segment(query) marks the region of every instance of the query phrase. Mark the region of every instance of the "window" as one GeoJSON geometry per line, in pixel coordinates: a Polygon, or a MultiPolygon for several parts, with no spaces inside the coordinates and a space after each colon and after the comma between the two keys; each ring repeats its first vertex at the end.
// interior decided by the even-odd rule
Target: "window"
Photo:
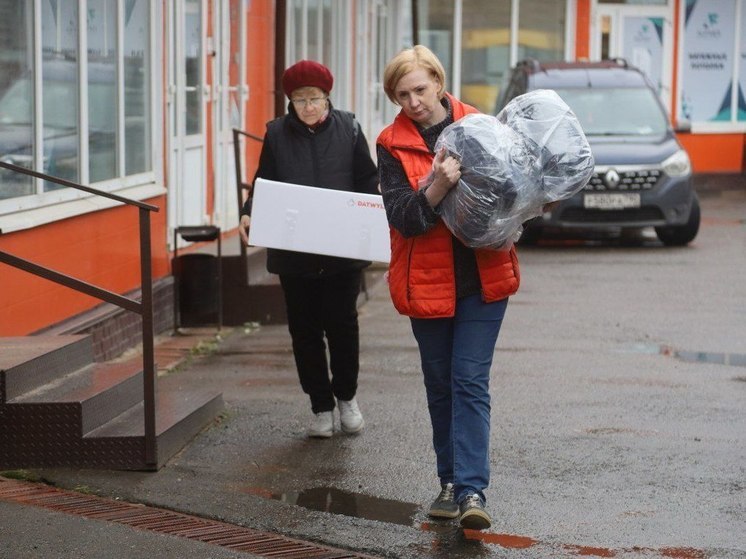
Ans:
{"type": "Polygon", "coordinates": [[[412,7],[410,0],[380,0],[360,2],[345,0],[287,0],[285,65],[289,66],[302,59],[316,60],[328,66],[334,76],[334,86],[330,97],[337,108],[353,111],[369,142],[373,142],[382,128],[392,120],[397,108],[386,99],[380,82],[385,65],[400,49],[411,45],[412,7]]]}
{"type": "Polygon", "coordinates": [[[117,152],[116,135],[117,113],[116,78],[117,59],[116,0],[89,0],[87,17],[88,23],[88,135],[89,157],[89,182],[97,182],[117,177],[117,152]]]}
{"type": "Polygon", "coordinates": [[[510,67],[510,50],[511,0],[463,0],[463,13],[461,91],[461,99],[485,112],[490,111],[495,105],[498,94],[499,86],[510,67]]]}
{"type": "Polygon", "coordinates": [[[644,5],[649,6],[654,5],[663,6],[668,5],[668,0],[598,0],[599,4],[615,4],[638,5],[644,5]]]}
{"type": "Polygon", "coordinates": [[[335,79],[333,90],[331,94],[334,104],[349,110],[349,103],[344,102],[348,97],[350,87],[347,80],[350,70],[348,41],[353,37],[349,28],[349,2],[345,0],[289,0],[287,8],[287,20],[286,67],[302,59],[308,59],[320,62],[330,68],[335,79]]]}
{"type": "Polygon", "coordinates": [[[739,44],[740,48],[738,57],[739,63],[739,70],[738,74],[739,78],[737,104],[737,117],[740,122],[746,121],[746,100],[745,96],[746,90],[746,26],[746,6],[741,6],[740,15],[741,19],[740,30],[740,39],[739,44]]]}
{"type": "Polygon", "coordinates": [[[333,51],[334,31],[332,19],[332,0],[314,0],[296,1],[290,0],[288,7],[288,37],[294,37],[288,41],[286,56],[288,66],[302,59],[315,60],[328,66],[334,72],[331,62],[331,56],[333,51]]]}
{"type": "MultiPolygon", "coordinates": [[[[99,188],[114,189],[122,185],[126,176],[152,171],[151,109],[153,92],[150,58],[151,3],[147,0],[88,0],[85,14],[79,12],[78,3],[65,0],[46,0],[42,2],[19,2],[15,0],[0,0],[0,160],[84,184],[99,183],[99,188]],[[87,45],[86,53],[78,52],[81,44],[87,45]],[[37,33],[41,44],[34,45],[33,38],[37,33]],[[83,16],[87,24],[78,25],[83,16]]],[[[85,196],[75,190],[3,170],[0,174],[0,215],[85,196]]]]}
{"type": "MultiPolygon", "coordinates": [[[[78,33],[78,16],[77,3],[55,1],[42,3],[41,25],[42,29],[42,43],[41,94],[43,109],[41,117],[44,133],[42,141],[43,165],[43,172],[68,180],[79,181],[79,87],[77,79],[79,58],[77,37],[78,33]]],[[[54,190],[61,187],[53,183],[44,182],[44,191],[54,190]]]]}
{"type": "Polygon", "coordinates": [[[460,21],[455,16],[457,0],[415,0],[418,18],[418,41],[430,48],[440,59],[446,70],[448,80],[460,77],[461,83],[456,88],[449,81],[448,90],[460,92],[461,99],[485,112],[493,111],[508,70],[520,60],[527,58],[535,58],[541,60],[561,60],[565,59],[567,26],[566,22],[567,0],[521,0],[517,3],[510,0],[461,0],[461,33],[456,33],[454,26],[460,21]],[[461,36],[461,44],[455,46],[461,51],[461,67],[454,69],[451,62],[454,37],[461,36]],[[517,37],[512,31],[517,27],[517,37]],[[517,10],[511,9],[517,5],[517,10]]]}
{"type": "Polygon", "coordinates": [[[320,41],[323,40],[320,30],[322,23],[322,19],[319,13],[321,2],[318,0],[307,0],[307,58],[323,62],[323,50],[320,41]]]}
{"type": "Polygon", "coordinates": [[[151,127],[152,118],[150,109],[151,89],[151,74],[150,61],[151,51],[149,27],[149,0],[136,0],[129,2],[129,8],[125,11],[123,52],[124,80],[124,122],[125,156],[125,175],[131,175],[152,170],[151,127]]]}
{"type": "Polygon", "coordinates": [[[202,81],[201,74],[201,65],[202,61],[201,48],[202,24],[201,20],[202,12],[199,0],[186,0],[185,5],[184,43],[185,52],[186,100],[186,134],[200,134],[202,127],[202,97],[200,89],[202,81]]]}
{"type": "Polygon", "coordinates": [[[522,0],[520,4],[518,47],[518,59],[533,58],[542,61],[557,61],[564,60],[566,24],[566,0],[522,0]]]}
{"type": "MultiPolygon", "coordinates": [[[[439,59],[443,65],[446,73],[446,86],[449,91],[454,91],[451,81],[453,72],[452,61],[453,40],[454,32],[454,0],[414,0],[417,4],[416,8],[417,14],[417,25],[418,35],[415,40],[429,48],[439,59]]],[[[492,4],[488,0],[483,4],[492,4]]]]}
{"type": "MultiPolygon", "coordinates": [[[[25,2],[19,6],[12,0],[0,0],[0,12],[4,16],[0,18],[0,161],[28,168],[33,168],[33,152],[34,114],[33,93],[34,89],[31,22],[32,18],[30,3],[25,2]]],[[[0,200],[34,194],[32,178],[0,169],[0,200]]]]}

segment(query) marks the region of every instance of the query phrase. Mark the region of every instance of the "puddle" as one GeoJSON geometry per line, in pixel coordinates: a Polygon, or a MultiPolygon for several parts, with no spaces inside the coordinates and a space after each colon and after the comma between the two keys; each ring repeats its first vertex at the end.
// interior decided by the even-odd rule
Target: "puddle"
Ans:
{"type": "Polygon", "coordinates": [[[379,498],[345,491],[329,487],[320,487],[297,492],[289,492],[277,494],[270,494],[272,499],[303,507],[310,510],[325,512],[359,518],[410,526],[414,525],[414,517],[420,508],[419,504],[409,503],[379,498]]]}
{"type": "Polygon", "coordinates": [[[686,362],[695,363],[703,363],[746,367],[746,354],[736,353],[693,351],[678,350],[666,345],[639,343],[630,345],[625,351],[642,354],[670,356],[686,362]]]}
{"type": "Polygon", "coordinates": [[[621,349],[621,352],[628,353],[632,353],[652,355],[660,355],[658,354],[668,355],[669,348],[657,344],[645,343],[635,343],[621,349]]]}
{"type": "Polygon", "coordinates": [[[549,545],[580,557],[612,558],[628,552],[648,552],[671,559],[706,559],[707,555],[702,550],[691,548],[667,548],[657,549],[639,547],[615,550],[610,548],[556,543],[552,544],[527,536],[486,531],[461,530],[456,523],[448,521],[415,523],[415,519],[422,507],[418,504],[380,498],[341,490],[331,487],[320,487],[294,492],[274,493],[264,488],[244,487],[243,492],[317,511],[414,527],[434,535],[427,552],[434,559],[462,559],[492,556],[485,544],[516,550],[549,545]]]}
{"type": "Polygon", "coordinates": [[[746,355],[742,354],[728,353],[700,352],[674,351],[673,354],[675,357],[684,361],[691,362],[717,364],[736,366],[746,366],[746,355]]]}

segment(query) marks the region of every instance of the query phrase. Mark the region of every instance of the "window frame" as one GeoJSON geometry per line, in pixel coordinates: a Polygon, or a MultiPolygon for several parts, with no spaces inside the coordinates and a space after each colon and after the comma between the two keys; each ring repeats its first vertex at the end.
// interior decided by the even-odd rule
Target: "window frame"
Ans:
{"type": "MultiPolygon", "coordinates": [[[[448,88],[455,96],[461,98],[462,82],[461,54],[463,50],[463,21],[462,12],[464,0],[451,0],[454,14],[452,27],[450,29],[451,42],[449,55],[451,58],[450,63],[440,58],[446,68],[448,88]]],[[[521,11],[529,8],[519,0],[509,0],[510,6],[510,33],[508,65],[505,71],[505,76],[509,75],[511,71],[520,61],[519,53],[521,30],[521,11]]],[[[565,61],[574,60],[575,54],[576,0],[562,0],[564,4],[564,15],[565,19],[562,55],[565,61]]],[[[429,31],[423,27],[419,27],[420,41],[437,51],[428,41],[422,41],[423,31],[429,31]]],[[[498,84],[497,103],[502,95],[503,82],[498,84]]],[[[416,3],[422,0],[411,0],[416,3]]]]}
{"type": "Polygon", "coordinates": [[[337,106],[349,107],[352,87],[349,77],[352,73],[352,62],[349,49],[345,48],[351,37],[345,30],[351,29],[352,22],[351,11],[348,0],[290,0],[287,5],[286,18],[286,36],[297,38],[285,42],[285,53],[286,67],[302,59],[313,59],[327,66],[335,77],[334,86],[330,95],[333,103],[337,106]],[[309,48],[311,39],[314,47],[313,51],[309,48]],[[312,29],[310,22],[314,23],[312,29]],[[324,17],[326,13],[329,17],[324,17]]]}
{"type": "MultiPolygon", "coordinates": [[[[162,194],[165,190],[162,185],[162,164],[157,154],[163,150],[158,126],[151,125],[149,132],[151,170],[125,176],[124,145],[125,138],[124,115],[123,43],[124,17],[123,0],[117,0],[116,23],[118,34],[116,101],[117,105],[117,177],[89,184],[88,106],[87,0],[80,0],[78,4],[78,53],[76,82],[78,89],[78,178],[76,182],[107,192],[114,192],[141,200],[162,194]]],[[[102,209],[109,204],[92,201],[95,195],[67,187],[44,193],[42,180],[33,178],[33,194],[0,200],[0,232],[5,233],[30,228],[102,209]]],[[[32,0],[32,31],[30,43],[33,66],[34,99],[33,150],[34,169],[42,169],[43,131],[39,125],[43,95],[41,69],[43,62],[41,32],[41,0],[32,0]]],[[[163,51],[158,46],[156,32],[162,13],[159,3],[147,2],[149,49],[148,58],[150,90],[148,94],[149,113],[153,123],[161,122],[162,112],[159,84],[163,84],[157,53],[163,51]]]]}

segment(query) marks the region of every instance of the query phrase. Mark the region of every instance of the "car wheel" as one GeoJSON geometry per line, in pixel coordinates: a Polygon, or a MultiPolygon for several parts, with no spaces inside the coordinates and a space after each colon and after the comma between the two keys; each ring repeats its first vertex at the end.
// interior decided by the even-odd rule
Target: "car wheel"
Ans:
{"type": "Polygon", "coordinates": [[[699,230],[701,213],[697,196],[695,194],[693,200],[689,218],[686,224],[679,226],[674,226],[656,227],[655,230],[660,241],[667,246],[684,246],[693,240],[696,236],[699,230]]]}

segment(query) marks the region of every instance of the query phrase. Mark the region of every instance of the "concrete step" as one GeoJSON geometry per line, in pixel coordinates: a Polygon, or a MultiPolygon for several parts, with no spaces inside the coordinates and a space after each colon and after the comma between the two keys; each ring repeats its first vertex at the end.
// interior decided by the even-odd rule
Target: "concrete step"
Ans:
{"type": "Polygon", "coordinates": [[[188,390],[182,386],[178,374],[158,378],[156,389],[156,461],[152,464],[146,457],[142,362],[138,359],[94,364],[90,339],[86,336],[31,336],[26,338],[0,338],[0,387],[3,396],[0,400],[0,469],[47,467],[72,467],[128,470],[156,470],[184,446],[219,414],[223,406],[222,393],[188,390]]]}
{"type": "MultiPolygon", "coordinates": [[[[222,411],[224,405],[221,393],[206,390],[201,392],[179,388],[178,384],[165,377],[159,380],[156,409],[157,465],[158,469],[190,441],[222,411]]],[[[142,402],[87,435],[83,439],[89,441],[111,441],[133,439],[144,440],[144,406],[142,402]]]]}
{"type": "Polygon", "coordinates": [[[120,363],[103,363],[93,364],[60,378],[23,395],[7,401],[12,405],[25,405],[58,404],[61,409],[69,410],[79,422],[81,435],[99,427],[143,400],[143,373],[141,364],[136,362],[124,362],[120,363]]]}
{"type": "Polygon", "coordinates": [[[90,337],[83,335],[68,335],[66,336],[37,336],[0,338],[0,404],[37,389],[61,377],[77,371],[93,362],[93,349],[90,337]]]}

